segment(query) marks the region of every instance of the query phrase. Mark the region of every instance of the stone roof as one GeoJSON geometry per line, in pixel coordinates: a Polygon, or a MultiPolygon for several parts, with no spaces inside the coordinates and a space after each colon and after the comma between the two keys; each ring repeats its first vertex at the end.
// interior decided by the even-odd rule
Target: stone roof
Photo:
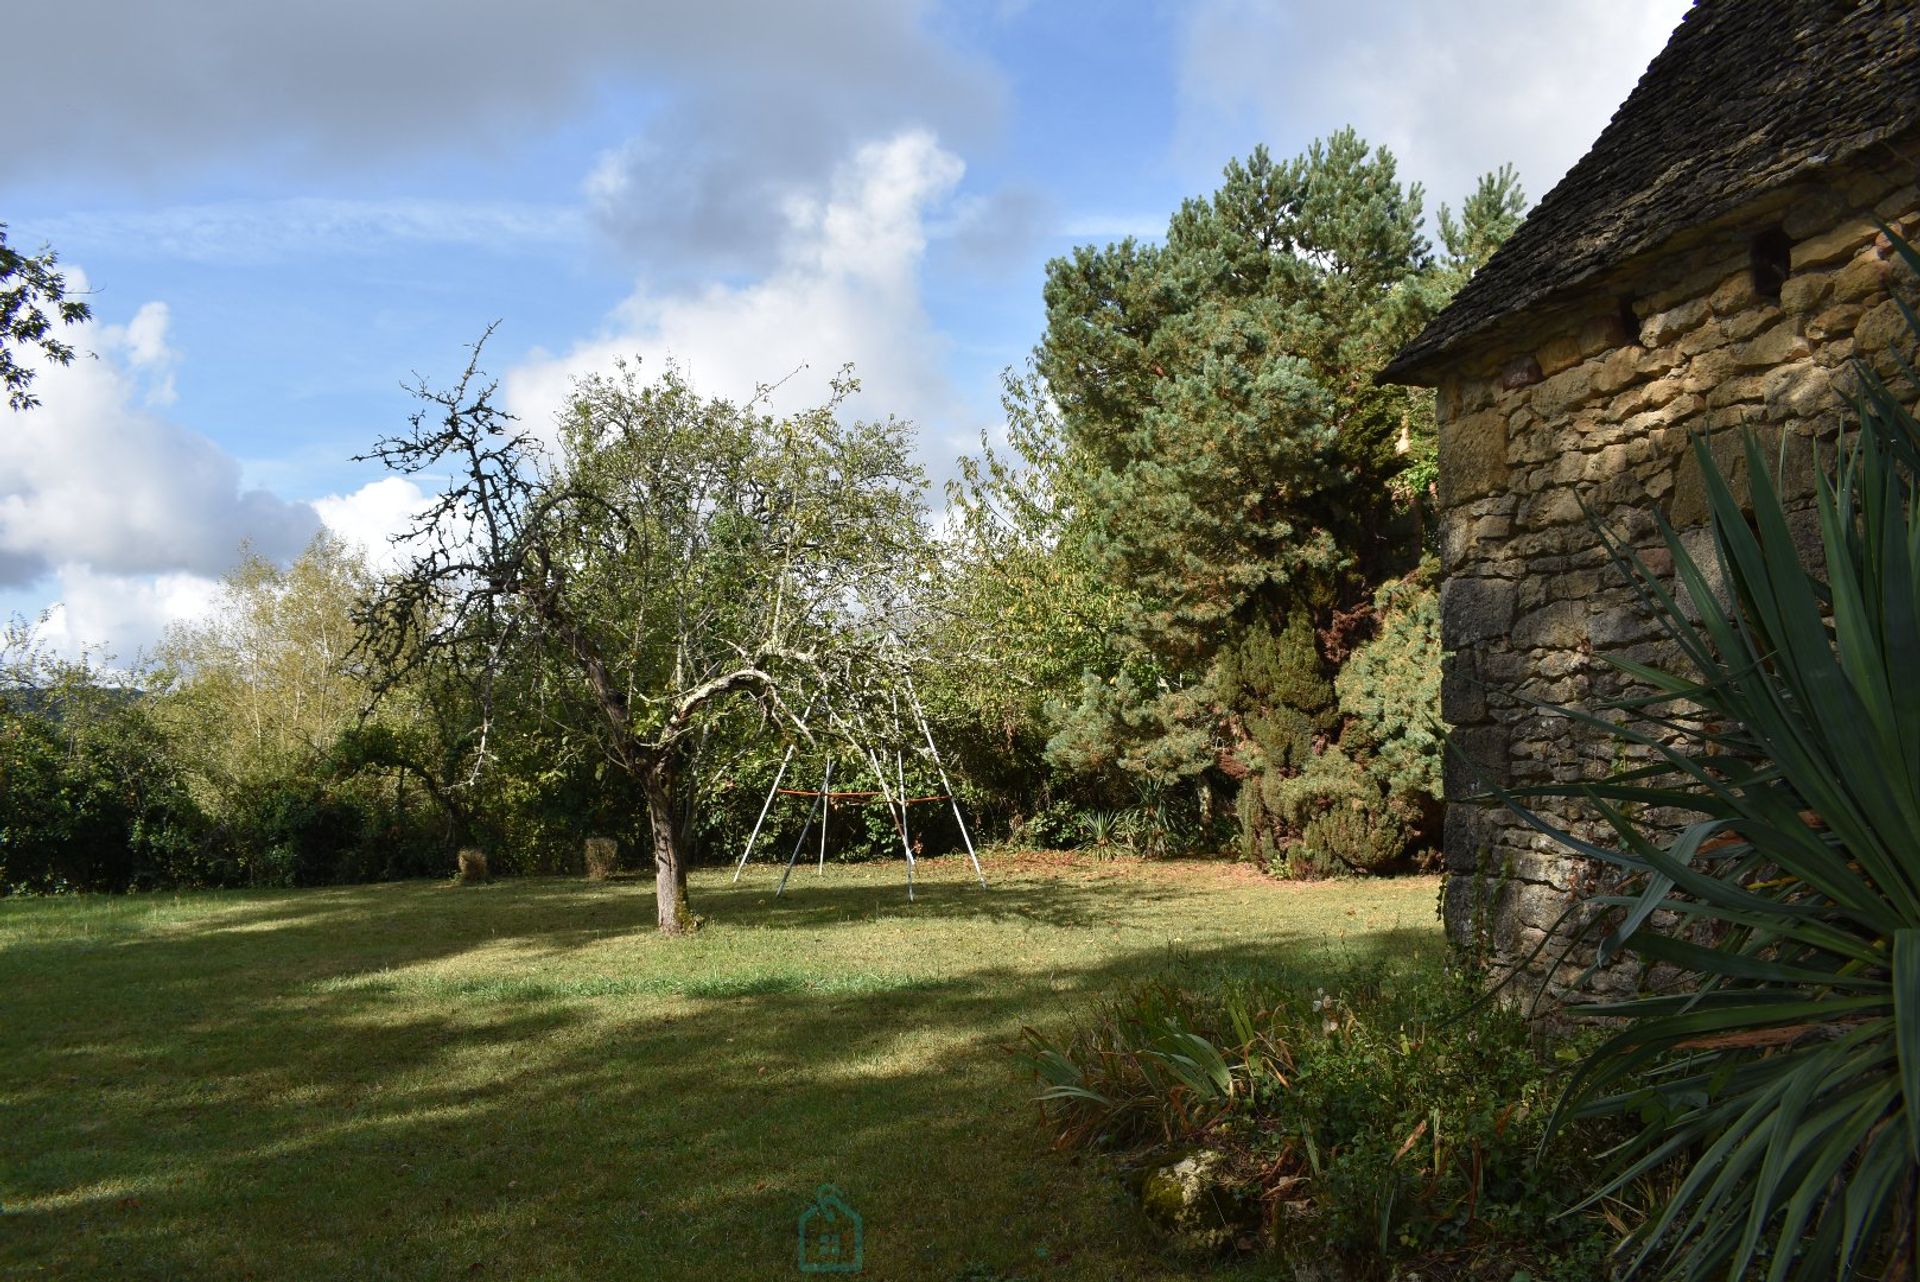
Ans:
{"type": "Polygon", "coordinates": [[[1513,235],[1380,375],[1382,382],[1421,382],[1435,364],[1506,317],[1551,301],[1598,273],[1657,246],[1677,232],[1724,216],[1755,197],[1850,157],[1920,123],[1920,0],[1698,0],[1588,152],[1536,206],[1513,235]]]}

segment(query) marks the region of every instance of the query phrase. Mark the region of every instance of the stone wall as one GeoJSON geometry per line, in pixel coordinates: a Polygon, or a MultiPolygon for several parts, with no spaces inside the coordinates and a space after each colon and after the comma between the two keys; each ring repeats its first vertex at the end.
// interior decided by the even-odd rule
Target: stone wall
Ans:
{"type": "MultiPolygon", "coordinates": [[[[1855,353],[1893,373],[1889,356],[1904,328],[1889,290],[1907,290],[1907,274],[1874,224],[1876,217],[1911,238],[1920,232],[1915,152],[1895,150],[1885,161],[1771,193],[1713,226],[1698,228],[1584,286],[1579,297],[1550,311],[1515,317],[1450,366],[1438,387],[1443,629],[1450,656],[1442,697],[1456,746],[1489,776],[1509,786],[1594,777],[1615,763],[1612,743],[1523,701],[1594,706],[1627,691],[1602,653],[1660,662],[1673,660],[1588,525],[1583,502],[1659,568],[1671,562],[1658,538],[1654,510],[1703,535],[1704,495],[1689,453],[1688,432],[1705,432],[1737,473],[1741,427],[1753,426],[1771,446],[1783,435],[1827,439],[1847,420],[1844,393],[1855,353]]],[[[1503,810],[1455,803],[1447,810],[1445,919],[1455,942],[1488,950],[1495,964],[1516,965],[1538,946],[1597,873],[1503,810]]],[[[1556,942],[1525,968],[1560,995],[1587,958],[1577,952],[1555,968],[1556,942]]],[[[1796,502],[1811,502],[1811,451],[1793,448],[1783,486],[1796,502]]],[[[1644,979],[1628,963],[1600,978],[1600,991],[1631,989],[1644,979]]],[[[1474,792],[1473,772],[1454,768],[1447,783],[1453,798],[1474,792]]],[[[1590,818],[1561,810],[1552,817],[1592,833],[1590,818]]]]}

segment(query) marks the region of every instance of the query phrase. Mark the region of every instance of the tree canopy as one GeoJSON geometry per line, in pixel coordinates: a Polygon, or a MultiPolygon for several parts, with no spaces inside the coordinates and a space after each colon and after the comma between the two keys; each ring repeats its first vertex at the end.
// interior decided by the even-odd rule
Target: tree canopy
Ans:
{"type": "MultiPolygon", "coordinates": [[[[1364,581],[1387,557],[1381,536],[1391,513],[1390,481],[1408,462],[1404,439],[1417,412],[1415,392],[1374,383],[1373,375],[1445,300],[1452,284],[1421,230],[1422,190],[1399,182],[1394,158],[1346,129],[1284,164],[1261,148],[1228,166],[1215,194],[1183,203],[1160,246],[1129,240],[1101,249],[1084,247],[1048,266],[1039,369],[1060,408],[1066,439],[1094,465],[1087,482],[1094,546],[1106,571],[1142,592],[1129,634],[1161,655],[1203,662],[1233,630],[1299,603],[1326,604],[1364,581]]],[[[1467,254],[1502,233],[1505,187],[1495,178],[1467,202],[1451,239],[1467,254]]]]}
{"type": "Polygon", "coordinates": [[[30,390],[37,370],[19,360],[18,352],[25,347],[35,347],[45,359],[61,366],[70,363],[76,352],[55,333],[55,321],[68,326],[90,319],[91,309],[85,301],[71,297],[64,275],[56,270],[57,255],[48,247],[30,256],[7,244],[6,224],[0,222],[0,386],[5,388],[9,407],[16,411],[32,408],[40,402],[30,390]]]}
{"type": "Polygon", "coordinates": [[[704,728],[721,705],[746,700],[783,733],[806,735],[805,705],[825,690],[850,700],[851,649],[883,637],[924,554],[920,499],[925,479],[908,457],[909,427],[897,420],[845,423],[837,411],[856,385],[843,373],[825,405],[791,416],[696,394],[675,369],[646,384],[632,365],[581,380],[559,418],[559,454],[552,456],[494,405],[495,386],[471,362],[458,384],[442,392],[425,388],[410,433],[381,442],[375,455],[405,474],[451,468],[454,476],[410,536],[419,555],[373,607],[370,653],[395,672],[448,657],[491,680],[515,654],[532,666],[535,700],[558,748],[624,774],[644,790],[651,821],[660,928],[673,934],[691,928],[678,793],[704,728]]]}
{"type": "MultiPolygon", "coordinates": [[[[1424,753],[1400,738],[1431,736],[1433,685],[1415,673],[1350,681],[1352,710],[1333,686],[1334,669],[1388,612],[1373,601],[1380,586],[1414,570],[1422,555],[1421,503],[1431,479],[1434,431],[1430,397],[1373,378],[1515,226],[1524,201],[1510,166],[1483,178],[1457,211],[1441,207],[1438,251],[1422,232],[1423,190],[1400,182],[1394,158],[1345,129],[1284,163],[1262,149],[1229,164],[1215,193],[1183,202],[1159,244],[1135,240],[1079,249],[1047,266],[1047,327],[1028,377],[1010,380],[1008,451],[987,450],[966,467],[956,494],[967,553],[995,569],[976,590],[1037,627],[999,661],[1048,693],[1041,716],[1054,766],[1084,776],[1131,776],[1145,787],[1197,782],[1204,817],[1215,789],[1241,792],[1241,834],[1289,828],[1258,801],[1304,816],[1297,786],[1283,806],[1277,785],[1310,769],[1331,780],[1325,758],[1350,725],[1364,762],[1339,756],[1338,789],[1418,790],[1421,771],[1373,769],[1373,751],[1424,753]]],[[[1387,597],[1403,620],[1430,614],[1431,586],[1423,580],[1387,597]]]]}

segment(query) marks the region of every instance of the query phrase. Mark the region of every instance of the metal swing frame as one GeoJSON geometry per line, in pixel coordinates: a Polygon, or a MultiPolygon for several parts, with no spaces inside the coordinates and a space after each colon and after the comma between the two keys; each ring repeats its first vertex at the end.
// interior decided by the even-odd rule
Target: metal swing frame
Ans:
{"type": "MultiPolygon", "coordinates": [[[[824,873],[827,819],[832,801],[840,797],[883,800],[895,818],[906,863],[908,900],[915,899],[916,860],[908,829],[908,809],[911,805],[944,800],[949,802],[980,888],[986,888],[984,873],[952,785],[910,676],[903,673],[908,706],[925,747],[924,756],[933,764],[945,793],[939,797],[911,798],[906,796],[903,737],[898,694],[892,695],[894,775],[892,785],[863,718],[854,713],[858,725],[850,724],[830,702],[820,699],[837,736],[867,762],[878,792],[832,792],[833,760],[827,760],[819,790],[781,788],[799,745],[789,743],[769,791],[736,865],[732,883],[738,883],[776,798],[784,794],[819,798],[819,871],[824,873]]],[[[775,896],[782,896],[814,822],[814,808],[810,804],[807,819],[785,865],[775,896]]]]}

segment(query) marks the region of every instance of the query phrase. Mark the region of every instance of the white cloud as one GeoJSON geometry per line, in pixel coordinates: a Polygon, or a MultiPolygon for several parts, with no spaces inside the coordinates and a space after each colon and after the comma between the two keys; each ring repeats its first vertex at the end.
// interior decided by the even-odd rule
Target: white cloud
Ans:
{"type": "Polygon", "coordinates": [[[1444,5],[1404,0],[1354,0],[1338,6],[1300,5],[1274,0],[1202,0],[1190,10],[1180,74],[1180,153],[1204,157],[1207,174],[1262,140],[1284,156],[1350,122],[1369,141],[1394,151],[1404,179],[1426,184],[1430,212],[1443,202],[1457,206],[1481,174],[1513,161],[1530,200],[1538,201],[1591,144],[1680,19],[1690,0],[1462,0],[1444,5]]]}
{"type": "MultiPolygon", "coordinates": [[[[308,504],[286,502],[264,490],[242,488],[240,464],[211,440],[161,416],[148,406],[169,401],[174,354],[168,343],[166,306],[149,303],[124,326],[90,324],[62,334],[83,354],[68,367],[40,367],[35,385],[41,407],[23,412],[0,410],[0,586],[23,585],[57,570],[65,583],[108,582],[100,576],[177,575],[216,577],[237,561],[243,543],[276,560],[295,555],[319,527],[318,517],[308,504]]],[[[69,271],[69,284],[84,290],[83,275],[69,271]]]]}
{"type": "Polygon", "coordinates": [[[170,310],[164,302],[152,301],[142,305],[128,324],[116,333],[125,345],[129,360],[134,366],[147,367],[172,363],[177,355],[167,343],[167,330],[170,323],[170,310]]]}
{"type": "Polygon", "coordinates": [[[952,430],[963,408],[943,369],[944,343],[923,309],[919,280],[932,218],[946,206],[965,169],[925,131],[912,130],[862,146],[838,167],[823,191],[795,191],[783,203],[778,262],[764,277],[749,283],[660,293],[644,287],[615,310],[606,333],[559,356],[537,356],[510,372],[505,382],[508,406],[536,431],[545,427],[576,377],[610,369],[616,358],[640,356],[644,370],[675,362],[702,394],[742,399],[805,368],[774,396],[774,407],[788,411],[824,398],[828,380],[843,363],[852,362],[864,388],[855,409],[864,414],[905,416],[934,431],[952,430]]]}
{"type": "Polygon", "coordinates": [[[407,559],[406,549],[393,543],[394,536],[405,533],[430,499],[415,481],[404,477],[392,476],[373,481],[346,495],[334,495],[315,500],[313,505],[327,528],[351,546],[362,551],[377,571],[399,568],[407,559]]]}
{"type": "Polygon", "coordinates": [[[148,406],[160,407],[172,404],[177,398],[174,375],[180,354],[166,342],[171,313],[166,302],[152,301],[142,305],[126,325],[102,327],[99,332],[104,346],[123,355],[129,368],[142,373],[149,380],[144,399],[148,406]]]}
{"type": "Polygon", "coordinates": [[[36,631],[39,638],[69,658],[104,645],[112,658],[128,664],[143,652],[150,651],[172,624],[202,618],[211,612],[219,601],[222,586],[217,579],[190,573],[174,573],[150,576],[102,573],[82,564],[62,566],[57,572],[58,599],[36,631]]]}

